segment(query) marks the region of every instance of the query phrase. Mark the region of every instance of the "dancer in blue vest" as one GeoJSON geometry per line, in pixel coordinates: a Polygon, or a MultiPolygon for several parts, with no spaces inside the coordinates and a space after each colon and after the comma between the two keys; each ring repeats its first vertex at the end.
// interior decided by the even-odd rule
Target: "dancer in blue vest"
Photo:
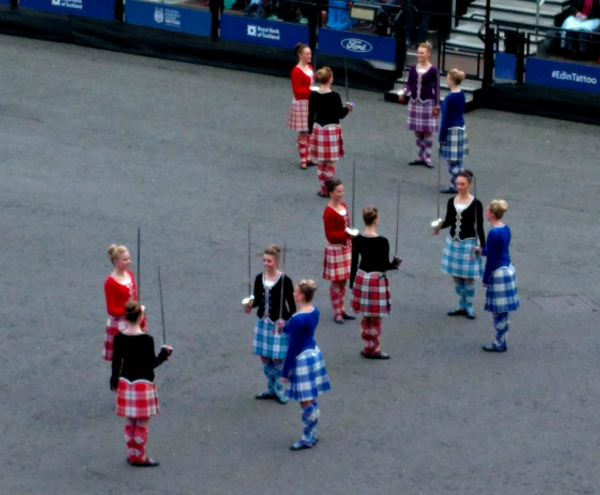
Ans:
{"type": "Polygon", "coordinates": [[[451,91],[444,99],[441,104],[442,115],[439,138],[440,146],[440,156],[446,159],[448,164],[448,171],[450,175],[451,185],[440,191],[445,194],[457,193],[456,184],[456,180],[459,174],[463,169],[463,159],[464,155],[468,154],[468,140],[465,125],[464,114],[466,101],[465,96],[459,86],[462,81],[465,77],[465,73],[457,69],[453,69],[447,73],[447,83],[448,87],[451,91]]]}
{"type": "Polygon", "coordinates": [[[302,438],[291,446],[290,450],[295,451],[311,448],[318,442],[317,431],[318,420],[320,413],[317,399],[319,395],[330,390],[330,384],[323,356],[315,340],[315,331],[319,321],[320,313],[318,309],[311,304],[317,286],[313,280],[301,280],[294,290],[294,299],[298,306],[298,312],[291,317],[283,331],[289,336],[289,345],[282,372],[282,381],[289,384],[286,393],[287,398],[300,402],[304,427],[302,438]]]}
{"type": "Polygon", "coordinates": [[[255,398],[259,400],[266,400],[275,399],[281,404],[287,403],[280,378],[284,359],[288,350],[288,336],[279,331],[296,310],[293,294],[293,284],[290,278],[278,270],[280,255],[280,248],[276,245],[272,245],[263,251],[264,272],[256,276],[253,297],[246,308],[248,314],[253,307],[257,307],[257,318],[254,331],[253,352],[261,358],[264,374],[267,379],[267,390],[258,394],[255,398]],[[279,321],[280,316],[283,321],[279,321]]]}
{"type": "Polygon", "coordinates": [[[480,251],[487,259],[483,280],[483,285],[487,288],[485,310],[492,312],[496,336],[494,342],[482,348],[488,352],[503,352],[507,351],[506,336],[509,330],[509,312],[518,310],[520,304],[517,290],[516,271],[511,261],[509,250],[511,235],[510,228],[500,220],[509,207],[505,200],[492,200],[485,209],[485,217],[491,223],[492,227],[488,234],[486,246],[480,251]]]}

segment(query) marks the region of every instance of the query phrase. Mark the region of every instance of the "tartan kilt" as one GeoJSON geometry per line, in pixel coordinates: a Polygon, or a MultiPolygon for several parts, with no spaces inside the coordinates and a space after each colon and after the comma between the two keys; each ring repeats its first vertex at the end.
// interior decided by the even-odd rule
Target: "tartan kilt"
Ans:
{"type": "Polygon", "coordinates": [[[121,377],[118,383],[117,393],[116,412],[117,416],[139,419],[149,418],[160,414],[157,391],[155,383],[147,380],[136,380],[131,382],[121,377]]]}
{"type": "Polygon", "coordinates": [[[294,99],[290,107],[288,119],[287,124],[288,129],[295,130],[301,132],[309,132],[308,123],[308,100],[296,100],[294,99]]]}
{"type": "Polygon", "coordinates": [[[336,281],[345,281],[350,278],[350,274],[352,258],[352,250],[351,246],[343,245],[335,245],[327,244],[324,253],[324,262],[323,277],[325,280],[336,281]]]}
{"type": "Polygon", "coordinates": [[[468,239],[459,241],[449,236],[446,239],[446,243],[442,254],[441,267],[442,272],[461,278],[481,278],[482,274],[482,260],[480,256],[475,256],[473,251],[477,247],[477,243],[476,239],[468,239]]]}
{"type": "Polygon", "coordinates": [[[461,161],[464,156],[468,154],[468,136],[465,128],[453,127],[448,130],[445,144],[440,146],[440,155],[441,157],[451,161],[461,161]]]}
{"type": "Polygon", "coordinates": [[[126,322],[125,317],[111,317],[107,321],[105,338],[103,351],[102,356],[104,360],[108,361],[112,361],[113,354],[114,338],[115,336],[126,328],[126,322]]]}
{"type": "Polygon", "coordinates": [[[321,163],[326,162],[336,161],[345,156],[343,137],[341,126],[337,125],[328,125],[324,127],[314,123],[310,141],[310,156],[313,162],[321,163]]]}
{"type": "Polygon", "coordinates": [[[325,364],[321,351],[318,346],[313,349],[309,349],[302,352],[296,359],[296,363],[286,391],[287,398],[301,402],[315,399],[321,394],[330,390],[330,384],[325,364]]]}
{"type": "Polygon", "coordinates": [[[391,310],[389,282],[384,272],[365,272],[362,270],[358,270],[354,283],[351,306],[355,313],[360,313],[364,316],[371,317],[380,317],[389,314],[391,310]]]}
{"type": "Polygon", "coordinates": [[[254,354],[260,356],[272,359],[285,359],[289,344],[289,335],[283,332],[274,334],[275,324],[268,318],[257,319],[254,330],[254,336],[252,349],[254,354]]]}
{"type": "Polygon", "coordinates": [[[439,129],[439,123],[438,118],[432,115],[435,104],[434,100],[427,100],[425,101],[410,99],[408,106],[408,113],[407,124],[408,130],[427,133],[436,133],[439,129]]]}
{"type": "Polygon", "coordinates": [[[508,267],[501,267],[493,272],[490,283],[487,289],[486,295],[485,310],[494,313],[505,313],[515,311],[520,307],[520,303],[517,290],[516,272],[515,268],[512,264],[508,267]]]}

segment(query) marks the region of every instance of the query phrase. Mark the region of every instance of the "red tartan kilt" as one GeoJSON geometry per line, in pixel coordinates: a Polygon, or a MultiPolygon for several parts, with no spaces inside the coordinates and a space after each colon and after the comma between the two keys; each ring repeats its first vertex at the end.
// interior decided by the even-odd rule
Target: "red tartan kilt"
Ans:
{"type": "Polygon", "coordinates": [[[362,270],[358,270],[354,283],[351,304],[353,311],[369,317],[379,317],[390,314],[391,309],[389,283],[385,273],[379,272],[371,272],[367,273],[362,270]]]}
{"type": "Polygon", "coordinates": [[[118,416],[130,418],[141,419],[149,418],[160,414],[157,391],[155,383],[144,380],[137,380],[132,382],[120,377],[118,384],[117,392],[116,413],[118,416]]]}
{"type": "Polygon", "coordinates": [[[103,353],[102,355],[103,359],[108,361],[112,361],[113,353],[114,337],[120,332],[125,329],[126,321],[124,317],[110,317],[107,322],[103,353]]]}
{"type": "Polygon", "coordinates": [[[327,244],[324,253],[324,264],[323,277],[325,280],[336,281],[345,281],[349,279],[352,259],[352,250],[351,246],[341,245],[335,245],[327,244]]]}
{"type": "Polygon", "coordinates": [[[287,124],[287,128],[301,132],[308,132],[308,100],[293,100],[290,108],[289,113],[287,124]]]}
{"type": "Polygon", "coordinates": [[[345,156],[342,130],[339,125],[329,125],[324,127],[314,124],[311,136],[310,145],[310,154],[312,161],[320,163],[324,162],[336,161],[345,156]]]}

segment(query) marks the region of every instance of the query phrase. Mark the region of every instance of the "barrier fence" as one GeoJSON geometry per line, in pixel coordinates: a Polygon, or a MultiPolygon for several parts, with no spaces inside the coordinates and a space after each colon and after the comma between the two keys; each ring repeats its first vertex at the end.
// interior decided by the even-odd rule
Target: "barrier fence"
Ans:
{"type": "MultiPolygon", "coordinates": [[[[401,6],[359,0],[353,3],[337,0],[296,1],[272,0],[273,4],[254,0],[256,9],[253,16],[242,14],[241,8],[250,14],[248,0],[189,0],[182,3],[168,3],[143,0],[19,0],[18,8],[118,22],[202,37],[281,49],[288,51],[299,42],[309,44],[315,52],[315,59],[322,54],[388,64],[387,68],[399,75],[405,67],[406,41],[405,12],[401,6]]],[[[532,24],[491,20],[488,9],[479,30],[470,35],[484,41],[484,49],[448,47],[447,39],[450,29],[459,25],[463,17],[450,11],[421,13],[436,18],[438,27],[436,39],[437,64],[443,74],[450,69],[448,59],[455,66],[457,57],[462,57],[469,78],[481,81],[484,87],[499,79],[595,93],[600,93],[600,68],[595,64],[591,65],[563,59],[568,46],[576,46],[576,52],[585,44],[585,51],[597,54],[600,50],[600,38],[590,35],[573,36],[557,27],[551,29],[532,24]],[[549,59],[547,55],[563,56],[562,60],[549,59]]],[[[0,4],[17,7],[17,0],[0,0],[0,4]]],[[[457,2],[453,2],[449,8],[455,8],[457,2]]]]}

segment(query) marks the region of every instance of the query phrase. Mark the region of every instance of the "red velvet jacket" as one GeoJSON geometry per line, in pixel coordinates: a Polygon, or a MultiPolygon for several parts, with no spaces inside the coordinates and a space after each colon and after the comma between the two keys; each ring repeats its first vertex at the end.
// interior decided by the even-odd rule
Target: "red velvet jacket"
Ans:
{"type": "Polygon", "coordinates": [[[347,206],[344,202],[340,204],[346,209],[346,214],[343,216],[341,215],[329,206],[326,207],[323,215],[324,223],[325,235],[329,244],[346,245],[351,245],[351,236],[344,230],[351,225],[347,206]]]}
{"type": "Polygon", "coordinates": [[[104,286],[106,301],[107,311],[110,316],[125,316],[125,305],[130,299],[134,300],[138,300],[137,289],[134,276],[131,271],[127,271],[132,280],[131,291],[127,286],[120,283],[110,276],[106,280],[104,286]]]}
{"type": "MultiPolygon", "coordinates": [[[[291,81],[293,93],[296,100],[308,100],[311,93],[310,87],[313,83],[313,79],[307,75],[304,71],[297,66],[295,66],[291,72],[291,81]]],[[[314,67],[309,66],[312,71],[314,67]]]]}

